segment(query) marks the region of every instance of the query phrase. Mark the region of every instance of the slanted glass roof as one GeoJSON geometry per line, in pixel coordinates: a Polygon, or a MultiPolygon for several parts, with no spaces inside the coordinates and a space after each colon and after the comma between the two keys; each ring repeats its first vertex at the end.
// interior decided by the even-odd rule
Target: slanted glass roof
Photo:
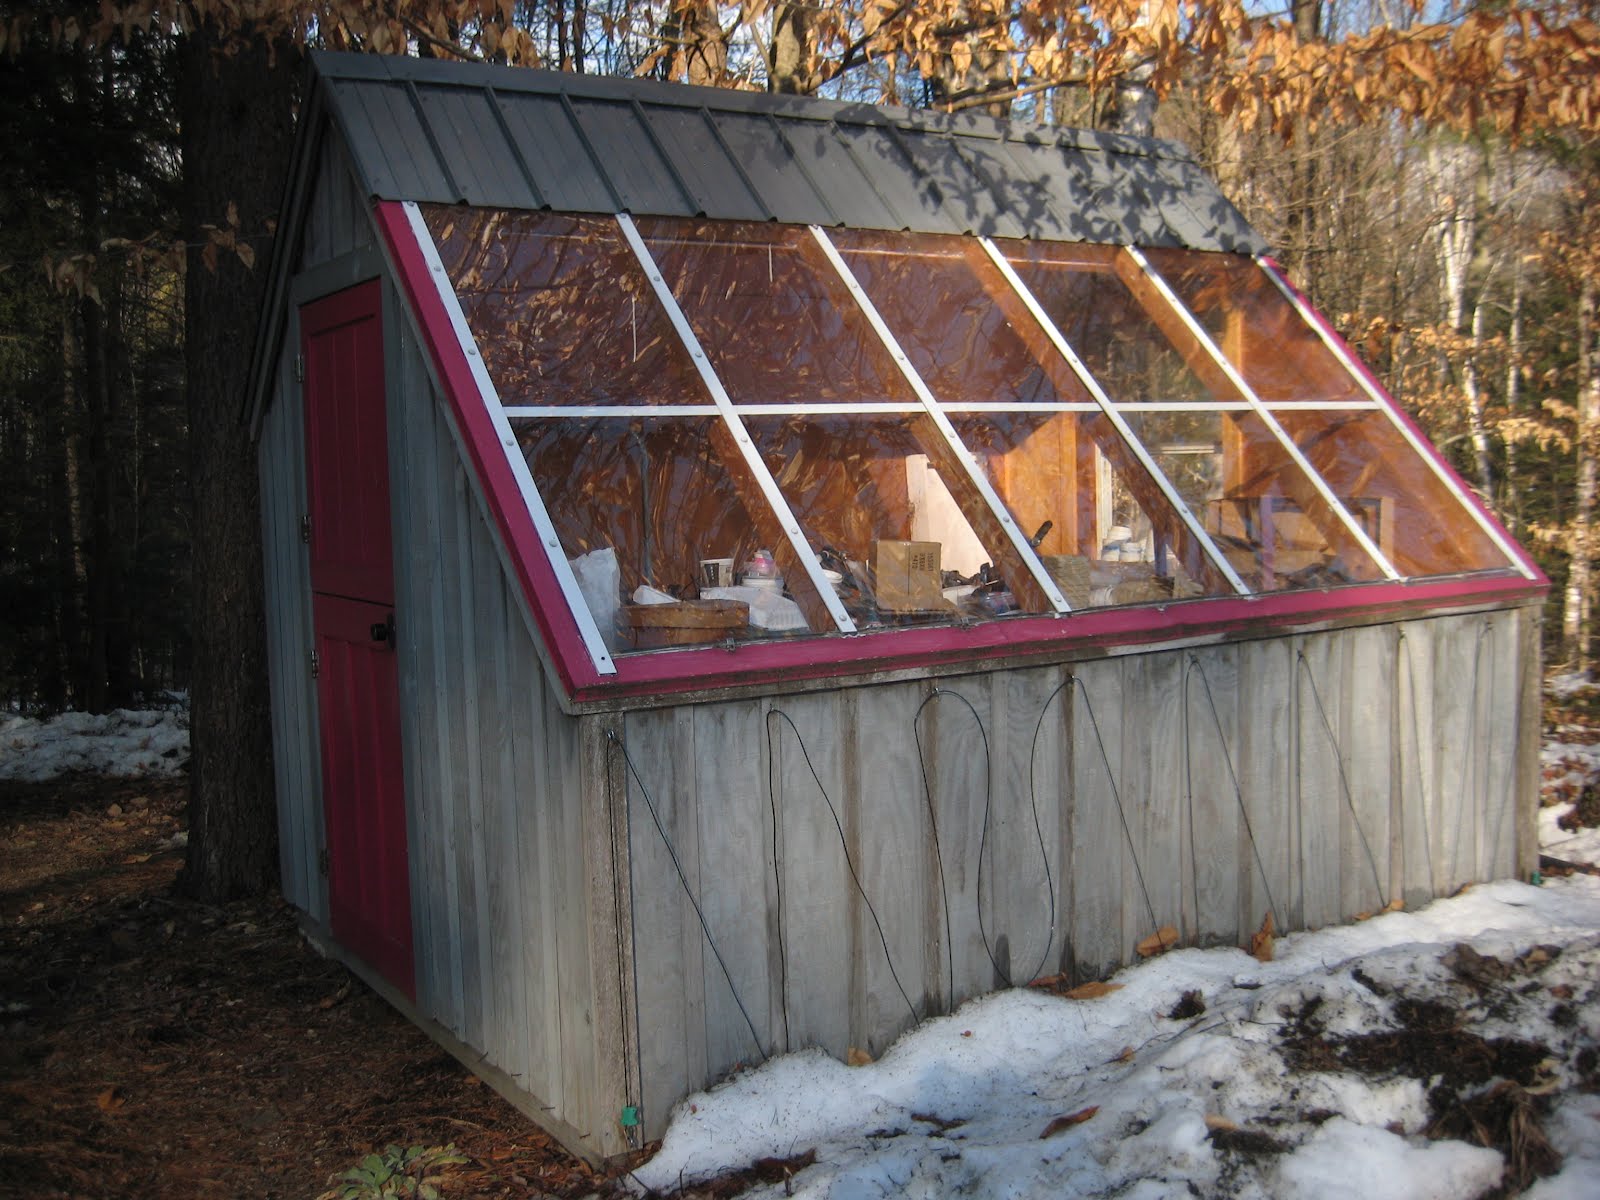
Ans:
{"type": "Polygon", "coordinates": [[[557,576],[587,611],[575,614],[611,654],[921,626],[967,624],[1095,610],[1525,569],[1504,539],[1268,263],[1233,254],[664,217],[633,218],[428,206],[419,210],[494,393],[488,397],[558,548],[557,576]]]}

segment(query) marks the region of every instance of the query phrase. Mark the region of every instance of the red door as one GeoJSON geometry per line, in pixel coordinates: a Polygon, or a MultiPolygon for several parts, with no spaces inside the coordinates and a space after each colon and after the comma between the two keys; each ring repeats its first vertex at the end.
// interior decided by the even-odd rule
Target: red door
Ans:
{"type": "Polygon", "coordinates": [[[336,939],[414,999],[414,972],[393,612],[393,575],[380,286],[375,280],[303,306],[300,311],[307,429],[307,494],[331,926],[336,939]]]}

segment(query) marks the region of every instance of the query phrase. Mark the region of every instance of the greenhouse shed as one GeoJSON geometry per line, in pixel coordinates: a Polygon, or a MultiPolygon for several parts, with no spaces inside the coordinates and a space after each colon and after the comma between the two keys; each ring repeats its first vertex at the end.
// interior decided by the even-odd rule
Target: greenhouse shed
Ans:
{"type": "Polygon", "coordinates": [[[1334,923],[1534,865],[1539,572],[1271,261],[1260,241],[1180,146],[1107,135],[801,99],[399,58],[316,55],[255,369],[284,889],[316,937],[515,1103],[582,1153],[603,1158],[660,1135],[674,1101],[736,1067],[804,1045],[877,1054],[911,1024],[982,992],[1044,976],[1101,978],[1149,941],[1245,942],[1269,913],[1280,930],[1334,923]]]}

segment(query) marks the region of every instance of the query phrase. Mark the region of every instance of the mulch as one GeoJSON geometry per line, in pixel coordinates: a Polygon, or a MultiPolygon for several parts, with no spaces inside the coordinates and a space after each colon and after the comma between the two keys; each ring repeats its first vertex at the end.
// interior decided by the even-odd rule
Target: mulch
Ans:
{"type": "Polygon", "coordinates": [[[262,1197],[310,1200],[330,1188],[340,1173],[389,1145],[454,1146],[467,1162],[448,1168],[445,1196],[562,1197],[617,1194],[617,1181],[571,1156],[390,1008],[341,965],[319,957],[300,934],[293,910],[278,898],[213,908],[182,898],[175,886],[181,862],[186,783],[76,778],[45,784],[0,783],[0,1197],[262,1197]]]}

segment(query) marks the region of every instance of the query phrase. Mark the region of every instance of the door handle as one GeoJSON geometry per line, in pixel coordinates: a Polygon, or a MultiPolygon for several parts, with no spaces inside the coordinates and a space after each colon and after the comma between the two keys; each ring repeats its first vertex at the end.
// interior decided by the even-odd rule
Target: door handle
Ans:
{"type": "Polygon", "coordinates": [[[371,640],[375,643],[386,643],[392,651],[395,647],[395,634],[394,615],[391,611],[383,623],[373,623],[369,630],[371,640]]]}

